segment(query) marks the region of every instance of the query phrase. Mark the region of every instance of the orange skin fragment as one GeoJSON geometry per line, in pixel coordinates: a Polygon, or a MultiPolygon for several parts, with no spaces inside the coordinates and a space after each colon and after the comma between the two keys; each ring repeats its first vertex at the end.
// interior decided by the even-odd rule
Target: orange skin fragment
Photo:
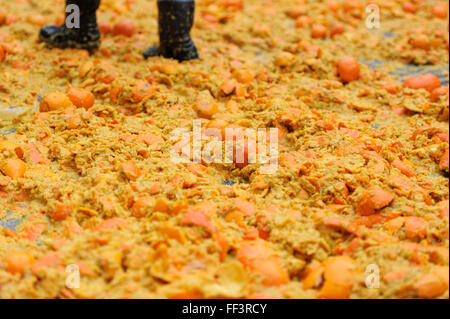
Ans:
{"type": "Polygon", "coordinates": [[[340,2],[339,2],[335,0],[329,0],[325,3],[326,5],[330,11],[335,12],[339,11],[340,7],[340,2]]]}
{"type": "Polygon", "coordinates": [[[416,175],[411,165],[397,158],[390,164],[394,167],[398,169],[405,175],[409,177],[416,177],[416,175]]]}
{"type": "Polygon", "coordinates": [[[427,234],[427,230],[428,224],[424,219],[417,217],[406,217],[404,226],[405,228],[405,233],[407,237],[408,238],[412,240],[420,240],[425,238],[427,234]]]}
{"type": "Polygon", "coordinates": [[[301,16],[299,17],[298,17],[295,24],[296,26],[296,28],[302,28],[311,25],[311,18],[308,16],[301,16]]]}
{"type": "Polygon", "coordinates": [[[17,273],[23,275],[26,269],[33,263],[33,259],[28,253],[24,252],[13,252],[15,253],[11,253],[7,254],[4,258],[4,261],[6,265],[5,268],[6,271],[12,274],[16,274],[17,273]]]}
{"type": "Polygon", "coordinates": [[[155,200],[151,197],[147,195],[138,199],[133,205],[132,207],[131,214],[132,216],[138,218],[142,218],[146,216],[149,209],[149,208],[154,206],[155,204],[155,200]]]}
{"type": "Polygon", "coordinates": [[[133,161],[127,161],[123,163],[122,162],[121,167],[123,172],[127,178],[131,180],[135,180],[139,178],[142,174],[140,170],[133,161]]]}
{"type": "Polygon", "coordinates": [[[333,299],[347,299],[349,296],[356,279],[355,280],[356,272],[356,266],[352,258],[345,256],[339,256],[335,257],[332,257],[324,262],[323,265],[325,267],[323,275],[324,283],[319,293],[319,297],[333,299]]]}
{"type": "Polygon", "coordinates": [[[121,35],[127,37],[132,37],[136,32],[136,28],[135,24],[131,21],[127,20],[123,20],[114,25],[112,32],[113,36],[116,36],[121,35]]]}
{"type": "Polygon", "coordinates": [[[358,238],[354,238],[347,246],[343,251],[342,254],[345,256],[350,256],[356,253],[356,252],[360,246],[360,239],[358,238]]]}
{"type": "Polygon", "coordinates": [[[77,114],[77,115],[70,116],[67,121],[67,127],[70,129],[75,129],[80,125],[82,121],[81,117],[77,114]]]}
{"type": "Polygon", "coordinates": [[[410,42],[413,47],[418,49],[429,50],[431,45],[430,42],[430,38],[426,35],[421,34],[411,39],[410,38],[410,42]]]}
{"type": "Polygon", "coordinates": [[[188,204],[186,202],[180,201],[176,203],[175,206],[171,208],[170,213],[176,215],[178,214],[184,210],[188,208],[188,204]]]}
{"type": "Polygon", "coordinates": [[[383,225],[386,229],[394,233],[402,228],[405,222],[405,218],[403,217],[397,217],[387,222],[383,225]]]}
{"type": "Polygon", "coordinates": [[[225,132],[226,128],[230,125],[227,121],[219,119],[213,119],[215,120],[211,120],[207,125],[208,130],[209,129],[213,129],[210,131],[206,130],[205,135],[208,136],[216,136],[216,132],[212,130],[218,130],[219,133],[220,131],[220,137],[222,141],[225,137],[225,132]]]}
{"type": "Polygon", "coordinates": [[[418,296],[422,298],[434,298],[439,296],[449,289],[449,266],[442,266],[434,268],[431,273],[423,276],[415,283],[414,287],[418,296]]]}
{"type": "Polygon", "coordinates": [[[160,67],[160,71],[165,74],[170,75],[172,75],[177,74],[178,70],[178,68],[177,64],[173,63],[165,63],[160,67]]]}
{"type": "Polygon", "coordinates": [[[28,156],[30,160],[33,164],[42,164],[47,165],[51,162],[49,160],[42,156],[38,149],[38,145],[32,143],[27,145],[26,144],[25,148],[28,152],[28,156]]]}
{"type": "Polygon", "coordinates": [[[357,224],[345,218],[341,217],[327,217],[322,220],[322,223],[326,226],[331,227],[348,232],[357,236],[358,236],[362,235],[357,224]]]}
{"type": "Polygon", "coordinates": [[[149,146],[164,142],[164,139],[159,135],[147,133],[143,134],[142,133],[139,137],[142,142],[149,146]]]}
{"type": "Polygon", "coordinates": [[[145,81],[139,80],[132,89],[132,99],[134,103],[138,103],[142,101],[146,98],[148,98],[153,97],[155,93],[155,89],[151,86],[145,81]]]}
{"type": "Polygon", "coordinates": [[[449,249],[448,249],[444,247],[436,246],[432,246],[427,249],[427,254],[429,255],[430,261],[433,263],[438,264],[442,261],[441,260],[448,264],[449,260],[449,249]]]}
{"type": "Polygon", "coordinates": [[[7,186],[9,184],[10,180],[10,178],[2,175],[0,175],[0,186],[7,186]]]}
{"type": "Polygon", "coordinates": [[[443,87],[439,87],[441,88],[435,88],[437,89],[433,90],[430,96],[430,100],[433,102],[436,102],[442,96],[446,94],[448,100],[449,92],[449,88],[443,87]]]}
{"type": "Polygon", "coordinates": [[[237,167],[241,169],[248,165],[249,164],[251,160],[251,156],[256,154],[255,153],[254,154],[255,150],[257,155],[257,146],[255,141],[249,140],[240,140],[233,144],[233,161],[237,167]]]}
{"type": "Polygon", "coordinates": [[[221,85],[220,89],[225,95],[229,95],[234,92],[235,88],[236,88],[236,84],[234,80],[228,80],[221,85]]]}
{"type": "Polygon", "coordinates": [[[86,264],[82,262],[76,262],[75,264],[79,267],[80,273],[85,276],[92,277],[96,277],[97,274],[96,273],[91,267],[86,264]]]}
{"type": "Polygon", "coordinates": [[[289,16],[289,17],[293,19],[297,19],[298,17],[302,15],[306,12],[304,7],[302,6],[297,6],[285,13],[289,16]]]}
{"type": "Polygon", "coordinates": [[[112,27],[110,23],[106,22],[99,22],[98,25],[100,33],[104,35],[108,34],[112,32],[112,27]]]}
{"type": "Polygon", "coordinates": [[[155,203],[153,209],[154,212],[159,212],[168,213],[169,211],[169,207],[166,201],[162,198],[157,198],[155,201],[155,203]]]}
{"type": "Polygon", "coordinates": [[[255,214],[256,210],[255,206],[251,203],[249,201],[238,198],[237,197],[234,201],[234,203],[241,212],[246,216],[251,216],[255,214]]]}
{"type": "Polygon", "coordinates": [[[30,223],[25,226],[21,235],[31,241],[36,241],[39,237],[44,231],[48,224],[39,222],[33,222],[35,223],[30,223]]]}
{"type": "Polygon", "coordinates": [[[397,83],[387,82],[383,87],[387,92],[391,94],[395,94],[399,93],[401,89],[400,85],[396,84],[397,83]]]}
{"type": "Polygon", "coordinates": [[[305,278],[303,282],[303,289],[309,289],[314,288],[320,285],[324,271],[325,268],[322,266],[320,266],[310,271],[308,275],[305,278]]]}
{"type": "Polygon", "coordinates": [[[183,234],[180,229],[173,226],[168,223],[166,223],[160,228],[161,232],[167,236],[169,238],[174,239],[183,244],[186,240],[183,234]]]}
{"type": "Polygon", "coordinates": [[[218,107],[217,103],[209,99],[201,99],[197,101],[196,102],[194,106],[195,111],[198,113],[199,117],[209,119],[218,112],[218,107]]]}
{"type": "MultiPolygon", "coordinates": [[[[203,177],[207,171],[207,167],[201,164],[192,164],[187,167],[187,168],[190,172],[199,177],[203,177]]],[[[191,184],[189,187],[192,186],[191,184]]],[[[189,185],[184,185],[187,186],[189,185]]]]}
{"type": "Polygon", "coordinates": [[[395,196],[394,194],[390,192],[375,186],[373,186],[366,190],[362,195],[357,203],[356,208],[356,213],[366,216],[375,214],[379,210],[387,206],[394,200],[395,196]]]}
{"type": "Polygon", "coordinates": [[[339,131],[340,132],[348,134],[350,136],[355,139],[358,139],[360,135],[360,133],[356,130],[345,128],[340,128],[339,131]]]}
{"type": "Polygon", "coordinates": [[[45,255],[38,260],[32,265],[31,270],[34,275],[37,276],[41,269],[56,267],[61,264],[61,253],[59,252],[52,252],[54,253],[49,253],[45,255]]]}
{"type": "Polygon", "coordinates": [[[345,33],[345,28],[344,26],[340,24],[335,24],[330,31],[330,37],[333,38],[337,35],[339,35],[345,33]]]}
{"type": "Polygon", "coordinates": [[[70,87],[67,91],[67,95],[71,102],[78,108],[85,108],[86,110],[90,108],[94,105],[95,99],[94,95],[90,92],[84,89],[75,87],[70,87]]]}
{"type": "Polygon", "coordinates": [[[349,13],[354,14],[356,15],[361,13],[362,12],[364,8],[362,3],[358,0],[346,0],[343,4],[343,8],[345,13],[349,13]]]}
{"type": "Polygon", "coordinates": [[[234,10],[235,11],[241,11],[244,7],[244,0],[220,0],[221,5],[225,7],[226,8],[230,8],[234,10]]]}
{"type": "Polygon", "coordinates": [[[319,38],[323,39],[326,38],[328,32],[326,27],[325,26],[320,24],[317,24],[312,27],[311,34],[312,38],[319,38]]]}
{"type": "Polygon", "coordinates": [[[254,77],[253,73],[249,70],[245,69],[239,69],[234,72],[234,75],[239,83],[244,84],[249,84],[253,82],[254,81],[254,77]]]}
{"type": "Polygon", "coordinates": [[[115,84],[111,86],[110,93],[110,99],[112,103],[116,103],[119,95],[122,89],[119,85],[115,84]]]}
{"type": "Polygon", "coordinates": [[[433,136],[440,133],[446,133],[446,132],[439,128],[432,126],[427,125],[419,127],[417,130],[414,131],[412,136],[412,140],[415,140],[419,134],[426,133],[427,133],[429,137],[433,136]]]}
{"type": "Polygon", "coordinates": [[[385,274],[383,278],[385,282],[389,283],[392,282],[397,281],[404,277],[406,270],[404,269],[397,269],[385,274]]]}
{"type": "Polygon", "coordinates": [[[285,284],[289,281],[289,276],[287,272],[281,264],[276,253],[269,243],[262,240],[256,240],[254,241],[244,241],[241,245],[238,251],[238,260],[245,266],[255,273],[263,277],[263,284],[267,286],[279,286],[285,284]]]}
{"type": "Polygon", "coordinates": [[[72,213],[73,209],[73,205],[69,204],[63,204],[56,206],[56,207],[50,215],[53,220],[58,221],[64,220],[66,218],[72,213]]]}
{"type": "Polygon", "coordinates": [[[446,19],[448,15],[448,9],[449,7],[448,2],[438,2],[433,6],[432,11],[433,16],[440,19],[446,19]]]}
{"type": "Polygon", "coordinates": [[[72,103],[68,97],[64,94],[59,92],[55,92],[49,94],[44,97],[40,103],[40,111],[43,112],[47,112],[54,111],[60,109],[65,109],[72,105],[72,103]]]}
{"type": "Polygon", "coordinates": [[[354,57],[348,56],[339,61],[337,67],[338,74],[343,82],[346,83],[358,80],[360,77],[360,68],[358,60],[354,57]]]}
{"type": "Polygon", "coordinates": [[[216,233],[216,230],[214,226],[209,217],[203,209],[199,208],[191,208],[193,209],[188,209],[188,211],[183,216],[180,221],[181,225],[198,226],[203,227],[210,231],[212,233],[216,233]]]}
{"type": "Polygon", "coordinates": [[[162,186],[160,182],[157,182],[151,186],[149,190],[149,192],[151,195],[155,195],[159,193],[160,193],[162,186]]]}
{"type": "Polygon", "coordinates": [[[414,76],[409,78],[404,82],[404,86],[405,88],[416,89],[424,89],[431,93],[436,89],[441,87],[441,82],[437,76],[433,74],[429,73],[421,76],[414,76]]]}
{"type": "Polygon", "coordinates": [[[410,2],[405,2],[402,7],[404,12],[415,14],[416,13],[418,9],[416,5],[410,2]]]}
{"type": "Polygon", "coordinates": [[[13,179],[17,179],[23,177],[25,173],[27,168],[26,163],[19,159],[13,159],[15,158],[11,159],[8,159],[5,163],[0,169],[1,172],[7,176],[8,176],[13,179]]]}
{"type": "Polygon", "coordinates": [[[99,223],[95,229],[95,231],[106,230],[121,229],[126,228],[126,220],[122,218],[109,218],[99,223]]]}
{"type": "Polygon", "coordinates": [[[240,227],[245,229],[247,227],[244,221],[243,214],[241,211],[237,210],[233,210],[225,216],[225,221],[234,223],[240,227]]]}
{"type": "Polygon", "coordinates": [[[5,61],[6,57],[6,55],[5,51],[2,47],[1,45],[0,47],[0,63],[5,61]]]}
{"type": "Polygon", "coordinates": [[[435,205],[438,207],[441,219],[442,218],[449,217],[449,200],[445,200],[440,202],[435,205]]]}
{"type": "Polygon", "coordinates": [[[378,224],[384,221],[385,221],[386,218],[380,214],[378,212],[377,214],[366,216],[362,216],[358,218],[356,218],[355,223],[358,225],[363,225],[370,228],[371,227],[376,224],[378,224]]]}
{"type": "Polygon", "coordinates": [[[2,140],[1,142],[0,140],[0,150],[13,151],[17,148],[19,147],[19,145],[15,143],[6,140],[2,140]]]}

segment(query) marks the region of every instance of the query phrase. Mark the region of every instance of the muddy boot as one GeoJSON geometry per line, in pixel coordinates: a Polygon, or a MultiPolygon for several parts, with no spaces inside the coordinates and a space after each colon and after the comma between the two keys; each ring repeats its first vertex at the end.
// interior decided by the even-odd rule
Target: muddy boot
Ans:
{"type": "Polygon", "coordinates": [[[100,4],[100,0],[66,0],[66,20],[62,26],[45,26],[41,29],[39,37],[43,41],[54,47],[61,48],[70,48],[83,49],[91,51],[97,49],[100,45],[100,34],[97,23],[96,12],[100,4]],[[74,22],[73,17],[75,11],[70,10],[72,5],[77,5],[80,10],[80,15],[79,26],[69,24],[74,22]]]}
{"type": "Polygon", "coordinates": [[[159,25],[160,45],[148,48],[144,53],[145,58],[156,56],[162,56],[166,58],[171,58],[182,61],[198,59],[198,52],[190,36],[190,31],[193,25],[194,20],[195,0],[158,0],[159,18],[159,25]]]}

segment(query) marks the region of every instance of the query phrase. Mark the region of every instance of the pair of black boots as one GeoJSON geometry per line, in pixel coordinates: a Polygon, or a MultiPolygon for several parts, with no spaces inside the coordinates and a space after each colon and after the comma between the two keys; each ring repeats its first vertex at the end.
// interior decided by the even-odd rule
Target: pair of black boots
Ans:
{"type": "MultiPolygon", "coordinates": [[[[144,57],[161,56],[182,61],[190,60],[198,58],[198,52],[190,36],[190,31],[193,25],[194,18],[195,0],[158,0],[160,45],[148,48],[144,53],[144,57]]],[[[80,13],[80,25],[75,27],[68,26],[67,21],[61,26],[46,26],[41,29],[40,34],[40,39],[54,47],[63,48],[74,48],[92,51],[96,49],[100,46],[100,34],[97,23],[96,12],[100,4],[100,0],[66,0],[66,5],[67,11],[75,5],[78,6],[80,13]]],[[[66,17],[73,12],[67,12],[66,17]]]]}

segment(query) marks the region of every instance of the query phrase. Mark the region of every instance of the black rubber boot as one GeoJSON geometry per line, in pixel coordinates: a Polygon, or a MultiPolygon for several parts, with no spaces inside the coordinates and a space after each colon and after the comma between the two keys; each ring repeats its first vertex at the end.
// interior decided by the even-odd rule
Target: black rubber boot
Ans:
{"type": "MultiPolygon", "coordinates": [[[[68,25],[66,20],[62,26],[44,26],[40,31],[40,39],[45,42],[54,47],[61,48],[70,48],[83,49],[91,51],[100,47],[100,34],[97,23],[96,12],[100,4],[100,0],[66,0],[66,8],[70,5],[77,5],[80,10],[80,23],[79,28],[72,28],[68,25]]],[[[66,13],[66,17],[70,14],[73,12],[66,13]]]]}
{"type": "Polygon", "coordinates": [[[162,56],[167,58],[171,58],[182,61],[198,59],[198,52],[196,47],[190,36],[190,31],[193,25],[194,20],[195,0],[158,0],[159,18],[159,25],[160,45],[148,48],[144,53],[145,58],[156,56],[162,56]]]}

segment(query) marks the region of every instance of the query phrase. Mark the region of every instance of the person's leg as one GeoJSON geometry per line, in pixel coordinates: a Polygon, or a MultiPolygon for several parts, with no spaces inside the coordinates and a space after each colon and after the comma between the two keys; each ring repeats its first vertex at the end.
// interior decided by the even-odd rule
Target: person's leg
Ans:
{"type": "MultiPolygon", "coordinates": [[[[80,23],[79,28],[69,26],[65,23],[60,26],[46,26],[42,28],[39,35],[41,40],[52,46],[60,48],[74,48],[90,50],[97,49],[100,45],[100,34],[97,23],[96,12],[100,4],[100,0],[66,0],[66,8],[71,5],[77,5],[80,11],[80,23]]],[[[74,12],[66,12],[66,17],[71,14],[74,12]]]]}
{"type": "Polygon", "coordinates": [[[167,58],[173,58],[182,61],[196,59],[198,59],[198,52],[189,34],[194,22],[195,0],[158,0],[159,18],[159,25],[160,45],[148,48],[144,53],[144,57],[147,58],[153,56],[163,56],[167,58]]]}

